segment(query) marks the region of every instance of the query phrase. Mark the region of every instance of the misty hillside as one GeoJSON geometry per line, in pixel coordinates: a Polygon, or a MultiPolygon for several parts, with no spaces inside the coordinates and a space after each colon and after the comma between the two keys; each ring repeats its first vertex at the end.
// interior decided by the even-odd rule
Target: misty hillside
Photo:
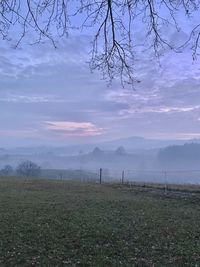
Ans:
{"type": "Polygon", "coordinates": [[[189,168],[199,168],[200,166],[200,144],[194,143],[188,144],[190,143],[186,143],[186,144],[178,146],[177,145],[169,146],[165,148],[160,150],[158,154],[158,158],[161,165],[169,167],[180,168],[186,169],[189,168]]]}
{"type": "Polygon", "coordinates": [[[7,148],[0,148],[0,155],[4,154],[19,155],[55,155],[59,156],[70,155],[77,155],[81,153],[85,154],[91,152],[95,147],[99,147],[103,150],[116,150],[118,147],[123,146],[127,152],[135,152],[139,150],[147,150],[158,149],[174,145],[183,145],[187,142],[188,143],[200,143],[200,140],[196,139],[186,140],[169,140],[149,139],[141,137],[134,136],[126,138],[118,139],[106,142],[98,142],[91,144],[64,145],[62,146],[38,146],[7,148]]]}
{"type": "MultiPolygon", "coordinates": [[[[30,148],[2,149],[0,151],[0,168],[7,164],[11,164],[12,166],[16,166],[21,162],[25,160],[30,160],[35,162],[45,169],[81,169],[94,170],[102,167],[112,170],[120,170],[124,169],[137,170],[168,170],[172,169],[174,170],[178,169],[185,170],[198,169],[200,160],[200,143],[188,143],[181,145],[172,145],[160,148],[148,149],[148,144],[150,148],[151,141],[158,145],[161,142],[154,140],[150,140],[141,138],[139,143],[134,146],[134,141],[132,145],[136,149],[131,149],[121,145],[112,149],[108,146],[104,148],[101,146],[92,147],[92,149],[88,151],[81,150],[77,145],[78,152],[72,151],[70,147],[38,147],[30,148]],[[135,147],[140,147],[146,143],[145,149],[137,149],[135,147]]],[[[132,140],[136,140],[136,138],[129,138],[126,144],[132,140]]],[[[119,143],[116,139],[112,144],[119,143]]]]}
{"type": "Polygon", "coordinates": [[[152,149],[156,149],[172,145],[182,145],[186,143],[191,143],[195,142],[196,143],[200,143],[200,140],[196,139],[197,140],[190,139],[192,140],[169,140],[155,139],[151,139],[140,137],[135,136],[131,137],[125,138],[102,143],[103,144],[98,144],[103,148],[108,148],[113,149],[119,146],[123,146],[128,150],[136,150],[145,149],[143,150],[152,149]]]}

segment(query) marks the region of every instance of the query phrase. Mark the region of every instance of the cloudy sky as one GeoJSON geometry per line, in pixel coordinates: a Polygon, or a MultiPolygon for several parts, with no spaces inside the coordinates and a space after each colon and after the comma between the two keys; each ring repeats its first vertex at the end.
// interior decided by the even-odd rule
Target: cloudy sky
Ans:
{"type": "Polygon", "coordinates": [[[72,34],[65,40],[61,40],[56,50],[51,44],[25,45],[17,49],[13,49],[11,44],[7,41],[1,42],[0,51],[0,146],[43,145],[62,145],[103,141],[132,136],[141,136],[149,138],[168,139],[179,139],[200,138],[200,60],[193,61],[190,50],[180,54],[167,53],[160,59],[161,67],[157,61],[142,54],[135,68],[135,72],[141,83],[136,84],[134,90],[130,88],[121,88],[121,85],[115,82],[109,88],[99,72],[91,73],[87,63],[88,59],[89,44],[91,40],[90,36],[84,34],[76,36],[72,34]]]}

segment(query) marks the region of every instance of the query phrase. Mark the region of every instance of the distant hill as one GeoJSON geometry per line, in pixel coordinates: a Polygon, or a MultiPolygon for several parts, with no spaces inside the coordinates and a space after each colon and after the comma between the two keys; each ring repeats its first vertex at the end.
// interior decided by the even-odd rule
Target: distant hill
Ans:
{"type": "Polygon", "coordinates": [[[172,166],[186,169],[189,166],[193,168],[200,168],[200,144],[198,143],[187,143],[183,145],[177,145],[169,146],[165,148],[160,150],[158,154],[158,159],[160,163],[166,166],[172,166]]]}
{"type": "Polygon", "coordinates": [[[115,149],[120,146],[122,146],[126,149],[131,150],[136,150],[141,149],[145,150],[152,149],[156,149],[161,148],[172,145],[182,145],[186,143],[191,143],[195,142],[196,143],[200,143],[200,140],[175,140],[177,139],[171,140],[153,139],[149,139],[141,137],[134,136],[132,137],[124,138],[106,142],[99,144],[100,147],[104,148],[106,147],[110,149],[115,149]]]}
{"type": "Polygon", "coordinates": [[[118,139],[110,141],[104,142],[100,142],[92,144],[86,144],[68,145],[64,144],[63,146],[43,146],[25,147],[21,147],[6,149],[0,149],[0,153],[29,155],[32,154],[41,154],[45,155],[45,154],[66,155],[77,155],[83,153],[87,153],[91,151],[96,147],[98,147],[103,150],[115,150],[120,147],[122,147],[128,152],[134,152],[134,153],[138,150],[145,150],[158,149],[174,145],[183,145],[186,143],[195,143],[200,144],[200,140],[196,139],[197,140],[169,140],[149,139],[141,137],[133,136],[131,137],[118,139]]]}
{"type": "Polygon", "coordinates": [[[171,161],[176,160],[194,160],[192,159],[198,160],[196,159],[200,160],[200,144],[190,143],[192,144],[186,144],[179,146],[176,145],[170,146],[160,150],[159,155],[160,159],[165,160],[171,161]]]}
{"type": "Polygon", "coordinates": [[[200,169],[200,144],[199,140],[188,140],[186,144],[184,144],[185,140],[159,140],[147,139],[139,137],[131,137],[97,144],[90,144],[70,146],[54,147],[47,146],[33,147],[25,147],[9,149],[0,149],[0,167],[8,164],[15,166],[20,162],[27,159],[35,162],[46,168],[84,168],[93,169],[101,167],[115,169],[162,169],[200,169]]]}

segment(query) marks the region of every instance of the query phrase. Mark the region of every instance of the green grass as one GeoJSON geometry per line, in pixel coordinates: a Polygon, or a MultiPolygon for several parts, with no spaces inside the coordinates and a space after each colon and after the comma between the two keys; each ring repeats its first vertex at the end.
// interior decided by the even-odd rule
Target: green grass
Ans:
{"type": "Polygon", "coordinates": [[[0,178],[0,266],[200,266],[200,204],[197,198],[191,197],[187,199],[154,194],[120,186],[104,185],[47,180],[26,180],[18,178],[0,178]]]}

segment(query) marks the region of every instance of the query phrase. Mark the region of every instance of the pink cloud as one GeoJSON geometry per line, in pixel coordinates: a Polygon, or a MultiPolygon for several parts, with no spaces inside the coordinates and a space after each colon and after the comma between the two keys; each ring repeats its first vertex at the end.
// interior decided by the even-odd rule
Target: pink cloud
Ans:
{"type": "Polygon", "coordinates": [[[88,122],[78,122],[60,121],[47,121],[46,123],[46,127],[45,127],[47,130],[54,131],[60,134],[68,136],[81,136],[85,137],[90,136],[95,136],[100,135],[103,133],[103,129],[98,127],[92,123],[88,122]]]}

